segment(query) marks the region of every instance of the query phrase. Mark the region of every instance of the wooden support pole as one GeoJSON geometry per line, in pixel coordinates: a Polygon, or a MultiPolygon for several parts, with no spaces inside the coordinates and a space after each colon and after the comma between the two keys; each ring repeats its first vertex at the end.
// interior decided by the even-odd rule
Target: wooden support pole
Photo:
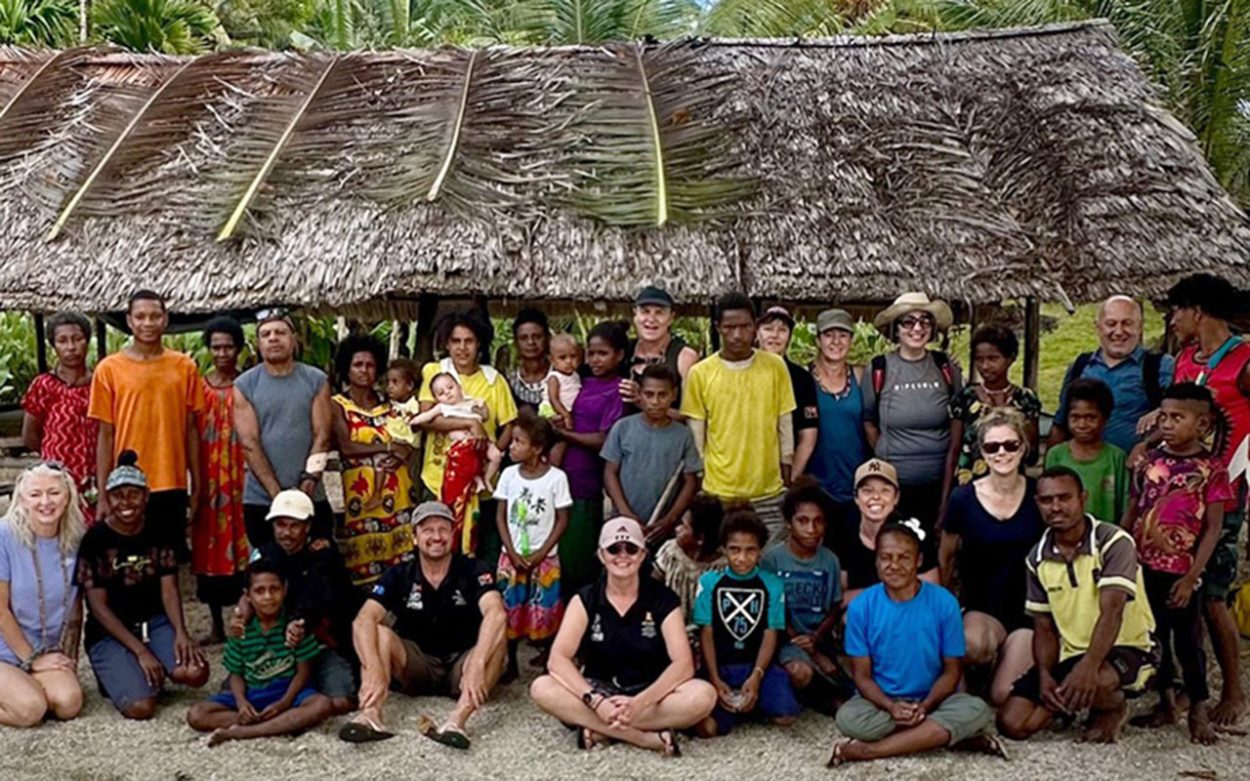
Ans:
{"type": "Polygon", "coordinates": [[[49,368],[48,364],[47,341],[45,338],[45,319],[42,313],[35,313],[33,316],[33,324],[35,335],[36,355],[38,371],[42,374],[47,372],[49,368]]]}
{"type": "Polygon", "coordinates": [[[965,373],[965,383],[971,384],[977,381],[976,374],[976,350],[972,338],[979,326],[977,304],[967,301],[968,319],[969,349],[968,364],[965,373]]]}
{"type": "Polygon", "coordinates": [[[716,325],[717,308],[715,299],[708,304],[709,332],[709,343],[710,347],[709,354],[719,351],[720,347],[720,337],[716,325]]]}
{"type": "Polygon", "coordinates": [[[438,296],[434,294],[421,294],[418,300],[418,307],[416,327],[416,337],[412,357],[417,363],[422,364],[432,361],[434,356],[434,324],[438,308],[438,296]]]}
{"type": "Polygon", "coordinates": [[[1024,386],[1036,391],[1038,387],[1040,348],[1040,305],[1036,298],[1027,298],[1025,305],[1025,338],[1024,371],[1023,382],[1024,386]]]}
{"type": "Polygon", "coordinates": [[[411,326],[410,321],[397,321],[398,339],[399,339],[398,354],[402,357],[409,358],[411,354],[410,340],[411,332],[411,326]]]}
{"type": "Polygon", "coordinates": [[[95,319],[97,347],[97,363],[108,355],[107,326],[106,321],[98,315],[95,319]]]}
{"type": "MultiPolygon", "coordinates": [[[[489,303],[489,299],[483,295],[479,295],[475,297],[475,307],[482,322],[486,324],[488,328],[488,332],[493,335],[494,330],[490,314],[489,303]]],[[[492,345],[489,342],[479,345],[479,362],[484,365],[489,365],[493,363],[492,345]]]]}

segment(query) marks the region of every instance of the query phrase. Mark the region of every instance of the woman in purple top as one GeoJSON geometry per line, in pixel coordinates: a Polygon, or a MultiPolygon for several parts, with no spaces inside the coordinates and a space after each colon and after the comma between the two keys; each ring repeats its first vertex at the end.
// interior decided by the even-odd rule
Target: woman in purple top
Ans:
{"type": "Polygon", "coordinates": [[[623,403],[619,390],[623,375],[623,362],[628,346],[627,332],[621,324],[609,321],[598,324],[589,332],[585,353],[586,365],[583,369],[583,384],[571,411],[573,420],[572,430],[561,431],[569,446],[563,462],[573,500],[568,527],[560,542],[561,582],[571,593],[592,581],[597,573],[596,545],[598,534],[603,522],[603,484],[604,462],[599,453],[612,426],[623,414],[623,403]]]}

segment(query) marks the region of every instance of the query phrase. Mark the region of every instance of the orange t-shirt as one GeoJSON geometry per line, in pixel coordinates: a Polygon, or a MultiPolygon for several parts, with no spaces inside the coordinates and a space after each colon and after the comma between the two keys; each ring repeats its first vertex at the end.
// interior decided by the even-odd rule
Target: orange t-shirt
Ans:
{"type": "Polygon", "coordinates": [[[113,462],[123,450],[134,450],[138,456],[138,467],[144,471],[151,491],[184,490],[188,487],[186,435],[190,415],[205,410],[205,398],[195,362],[182,353],[166,349],[161,357],[151,360],[138,360],[123,352],[108,356],[97,365],[93,376],[88,413],[89,417],[114,426],[113,462]]]}

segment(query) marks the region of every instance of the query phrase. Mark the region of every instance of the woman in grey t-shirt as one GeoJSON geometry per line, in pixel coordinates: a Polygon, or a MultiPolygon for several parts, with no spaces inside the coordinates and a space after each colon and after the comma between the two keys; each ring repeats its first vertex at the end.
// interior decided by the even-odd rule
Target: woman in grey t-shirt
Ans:
{"type": "Polygon", "coordinates": [[[899,510],[905,517],[916,517],[930,534],[948,495],[959,443],[950,437],[949,401],[961,389],[961,373],[945,354],[927,347],[954,322],[949,305],[920,293],[904,293],[874,319],[876,327],[899,346],[895,350],[873,360],[863,388],[864,427],[868,442],[878,457],[890,461],[898,470],[901,496],[899,510]]]}

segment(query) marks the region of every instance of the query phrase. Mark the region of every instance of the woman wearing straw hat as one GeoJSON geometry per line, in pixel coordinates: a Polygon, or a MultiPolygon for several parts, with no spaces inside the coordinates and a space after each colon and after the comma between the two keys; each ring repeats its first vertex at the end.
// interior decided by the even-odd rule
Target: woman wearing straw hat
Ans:
{"type": "Polygon", "coordinates": [[[76,674],[82,607],[74,575],[77,559],[77,549],[85,529],[75,478],[61,463],[44,461],[23,471],[17,479],[13,503],[0,525],[0,693],[0,726],[25,727],[38,726],[49,713],[62,721],[72,719],[80,713],[84,696],[76,674]]]}
{"type": "Polygon", "coordinates": [[[950,436],[949,400],[963,387],[959,370],[943,352],[928,349],[928,345],[953,324],[951,308],[942,300],[931,300],[922,292],[903,293],[874,319],[875,326],[898,346],[894,351],[873,359],[864,388],[863,409],[866,438],[878,457],[893,463],[898,472],[901,494],[899,513],[918,519],[930,535],[948,494],[959,443],[950,436]]]}
{"type": "Polygon", "coordinates": [[[640,572],[646,553],[644,533],[636,520],[617,517],[602,526],[598,555],[606,573],[598,582],[582,588],[571,600],[549,656],[548,673],[533,682],[530,692],[537,705],[564,723],[578,727],[578,745],[585,750],[614,739],[670,756],[679,754],[676,732],[700,722],[710,714],[716,702],[716,692],[708,682],[694,679],[693,659],[678,596],[664,585],[640,572]]]}

